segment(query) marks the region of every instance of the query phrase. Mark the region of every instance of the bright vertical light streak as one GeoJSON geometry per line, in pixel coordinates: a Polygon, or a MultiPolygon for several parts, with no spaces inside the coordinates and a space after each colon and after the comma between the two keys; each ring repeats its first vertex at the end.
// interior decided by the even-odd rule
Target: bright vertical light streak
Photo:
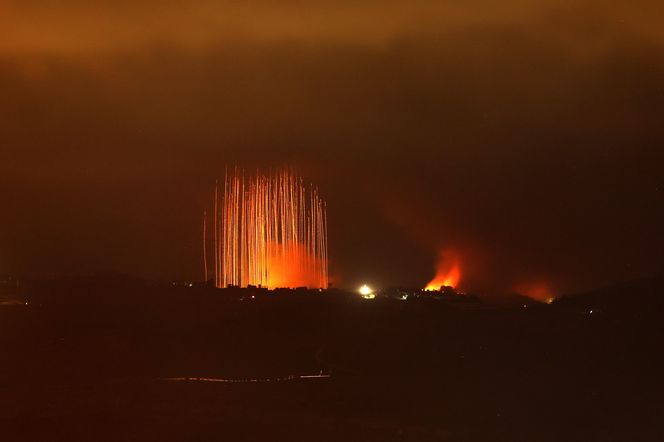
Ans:
{"type": "Polygon", "coordinates": [[[215,281],[218,288],[230,285],[259,285],[270,288],[304,286],[324,288],[328,285],[328,263],[326,207],[315,188],[306,186],[302,179],[288,170],[280,170],[269,175],[245,176],[244,172],[236,169],[231,173],[226,173],[222,198],[219,202],[217,185],[215,189],[215,215],[220,204],[220,219],[215,218],[215,250],[218,250],[215,281]]]}
{"type": "Polygon", "coordinates": [[[203,214],[203,250],[202,248],[203,256],[204,278],[204,282],[208,282],[208,275],[207,252],[207,211],[204,211],[203,214]]]}
{"type": "Polygon", "coordinates": [[[217,246],[219,242],[218,232],[219,228],[218,211],[218,181],[215,182],[214,201],[214,238],[215,252],[214,256],[215,270],[215,286],[219,286],[219,282],[218,277],[219,273],[218,269],[219,265],[219,251],[217,246]]]}

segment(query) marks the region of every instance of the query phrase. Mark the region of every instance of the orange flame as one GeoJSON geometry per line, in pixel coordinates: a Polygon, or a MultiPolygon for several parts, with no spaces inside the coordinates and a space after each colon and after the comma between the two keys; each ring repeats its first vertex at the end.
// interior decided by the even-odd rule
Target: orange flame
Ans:
{"type": "Polygon", "coordinates": [[[278,245],[269,244],[270,256],[267,263],[267,287],[274,288],[313,287],[321,287],[320,274],[313,270],[323,267],[323,265],[320,259],[306,250],[301,244],[289,244],[285,247],[285,251],[279,249],[278,245]]]}
{"type": "Polygon", "coordinates": [[[461,278],[461,271],[459,259],[447,250],[441,253],[437,264],[435,277],[429,282],[425,288],[425,290],[432,291],[439,290],[443,286],[447,286],[457,288],[461,278]]]}

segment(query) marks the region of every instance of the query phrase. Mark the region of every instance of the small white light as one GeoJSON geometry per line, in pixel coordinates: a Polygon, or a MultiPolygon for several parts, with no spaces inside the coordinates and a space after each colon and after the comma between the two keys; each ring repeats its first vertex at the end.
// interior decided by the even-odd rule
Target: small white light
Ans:
{"type": "Polygon", "coordinates": [[[359,293],[364,296],[369,295],[373,293],[373,290],[366,284],[359,288],[359,293]]]}

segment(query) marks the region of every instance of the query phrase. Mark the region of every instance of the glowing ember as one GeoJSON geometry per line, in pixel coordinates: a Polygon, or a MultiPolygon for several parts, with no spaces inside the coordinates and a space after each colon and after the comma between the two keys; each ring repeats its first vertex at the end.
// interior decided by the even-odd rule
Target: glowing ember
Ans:
{"type": "Polygon", "coordinates": [[[442,286],[446,286],[456,288],[460,282],[461,274],[460,264],[457,258],[447,251],[441,253],[437,266],[435,277],[429,282],[425,288],[428,291],[435,291],[440,290],[442,286]]]}
{"type": "Polygon", "coordinates": [[[246,178],[243,172],[236,170],[231,174],[226,173],[222,196],[219,191],[219,186],[215,186],[214,216],[215,285],[219,287],[256,285],[270,288],[303,286],[325,288],[328,284],[327,231],[326,208],[316,188],[305,186],[302,179],[283,169],[269,176],[257,174],[246,178]]]}

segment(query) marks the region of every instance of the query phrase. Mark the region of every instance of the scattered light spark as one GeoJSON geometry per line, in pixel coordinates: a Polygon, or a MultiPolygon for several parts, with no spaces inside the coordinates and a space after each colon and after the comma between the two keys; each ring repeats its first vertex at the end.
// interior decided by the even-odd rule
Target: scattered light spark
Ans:
{"type": "Polygon", "coordinates": [[[269,175],[245,176],[244,171],[236,170],[226,174],[222,191],[215,185],[214,216],[215,286],[222,288],[230,285],[244,287],[251,285],[269,288],[306,286],[312,288],[328,288],[328,255],[326,206],[315,187],[305,185],[302,179],[287,170],[281,170],[269,175]]]}

